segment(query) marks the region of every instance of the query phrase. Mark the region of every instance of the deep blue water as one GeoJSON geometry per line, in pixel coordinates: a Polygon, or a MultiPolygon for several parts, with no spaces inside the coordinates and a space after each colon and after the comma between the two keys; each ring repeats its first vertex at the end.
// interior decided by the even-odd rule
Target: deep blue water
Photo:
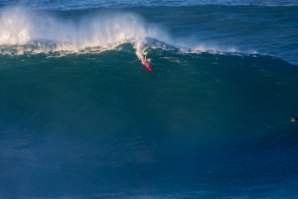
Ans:
{"type": "Polygon", "coordinates": [[[298,123],[291,123],[289,118],[298,116],[298,1],[191,1],[62,1],[0,1],[0,198],[298,198],[298,123]],[[147,71],[137,59],[135,52],[148,50],[154,72],[147,71]]]}

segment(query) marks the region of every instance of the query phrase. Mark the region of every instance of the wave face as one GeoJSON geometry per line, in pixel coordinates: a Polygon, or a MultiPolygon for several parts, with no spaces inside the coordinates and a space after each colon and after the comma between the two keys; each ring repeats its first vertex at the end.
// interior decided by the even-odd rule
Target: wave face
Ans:
{"type": "Polygon", "coordinates": [[[167,5],[175,1],[80,1],[0,1],[3,5],[0,10],[0,198],[65,198],[69,199],[88,198],[286,198],[298,198],[298,162],[298,125],[291,122],[290,117],[297,117],[298,111],[297,8],[291,4],[284,6],[278,1],[268,1],[274,6],[246,6],[252,2],[263,5],[265,1],[241,1],[244,6],[237,6],[238,1],[199,1],[210,5],[199,5],[194,1],[183,1],[187,6],[181,7],[182,1],[176,1],[176,7],[167,5]],[[136,52],[146,49],[154,71],[148,72],[136,57],[136,52]]]}
{"type": "Polygon", "coordinates": [[[148,49],[154,72],[148,72],[140,63],[135,61],[135,50],[131,44],[125,44],[113,50],[95,54],[82,54],[50,57],[44,54],[28,54],[17,56],[0,55],[0,137],[0,188],[0,196],[4,198],[98,198],[209,198],[226,196],[243,198],[248,194],[254,198],[297,197],[298,164],[297,125],[288,120],[298,112],[298,98],[297,91],[298,68],[279,59],[266,56],[240,56],[203,53],[184,53],[176,50],[148,49]]]}

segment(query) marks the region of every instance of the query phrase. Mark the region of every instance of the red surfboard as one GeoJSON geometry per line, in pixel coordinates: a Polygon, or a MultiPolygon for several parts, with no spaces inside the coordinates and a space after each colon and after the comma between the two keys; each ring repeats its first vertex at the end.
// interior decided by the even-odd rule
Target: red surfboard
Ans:
{"type": "Polygon", "coordinates": [[[139,52],[136,52],[137,57],[141,60],[141,62],[145,67],[147,70],[152,71],[152,66],[150,64],[149,60],[144,58],[143,57],[139,52]]]}
{"type": "Polygon", "coordinates": [[[142,63],[145,67],[147,70],[152,71],[152,67],[147,59],[142,59],[142,63]]]}

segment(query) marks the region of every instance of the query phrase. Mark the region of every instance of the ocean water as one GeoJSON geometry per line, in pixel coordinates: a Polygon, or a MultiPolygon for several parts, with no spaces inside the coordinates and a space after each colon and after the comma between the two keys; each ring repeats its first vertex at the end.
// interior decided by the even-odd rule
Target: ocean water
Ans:
{"type": "Polygon", "coordinates": [[[78,199],[85,198],[298,198],[298,123],[291,123],[290,118],[298,116],[298,1],[258,1],[254,0],[238,1],[234,0],[216,1],[209,0],[129,1],[122,0],[102,1],[39,1],[33,0],[15,1],[1,0],[0,5],[0,198],[33,198],[78,199]],[[135,52],[149,51],[153,72],[147,71],[137,58],[135,52]]]}

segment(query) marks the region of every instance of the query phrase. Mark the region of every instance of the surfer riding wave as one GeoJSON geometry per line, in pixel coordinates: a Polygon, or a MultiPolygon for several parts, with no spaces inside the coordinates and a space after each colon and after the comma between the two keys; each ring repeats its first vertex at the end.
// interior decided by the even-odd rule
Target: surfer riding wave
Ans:
{"type": "Polygon", "coordinates": [[[148,51],[144,50],[143,52],[136,51],[136,54],[139,59],[143,65],[144,65],[147,70],[152,71],[152,67],[150,63],[151,61],[152,60],[148,58],[148,51]]]}
{"type": "Polygon", "coordinates": [[[142,55],[144,57],[142,57],[145,63],[151,64],[150,63],[151,60],[147,58],[148,52],[149,51],[144,51],[142,55]]]}

